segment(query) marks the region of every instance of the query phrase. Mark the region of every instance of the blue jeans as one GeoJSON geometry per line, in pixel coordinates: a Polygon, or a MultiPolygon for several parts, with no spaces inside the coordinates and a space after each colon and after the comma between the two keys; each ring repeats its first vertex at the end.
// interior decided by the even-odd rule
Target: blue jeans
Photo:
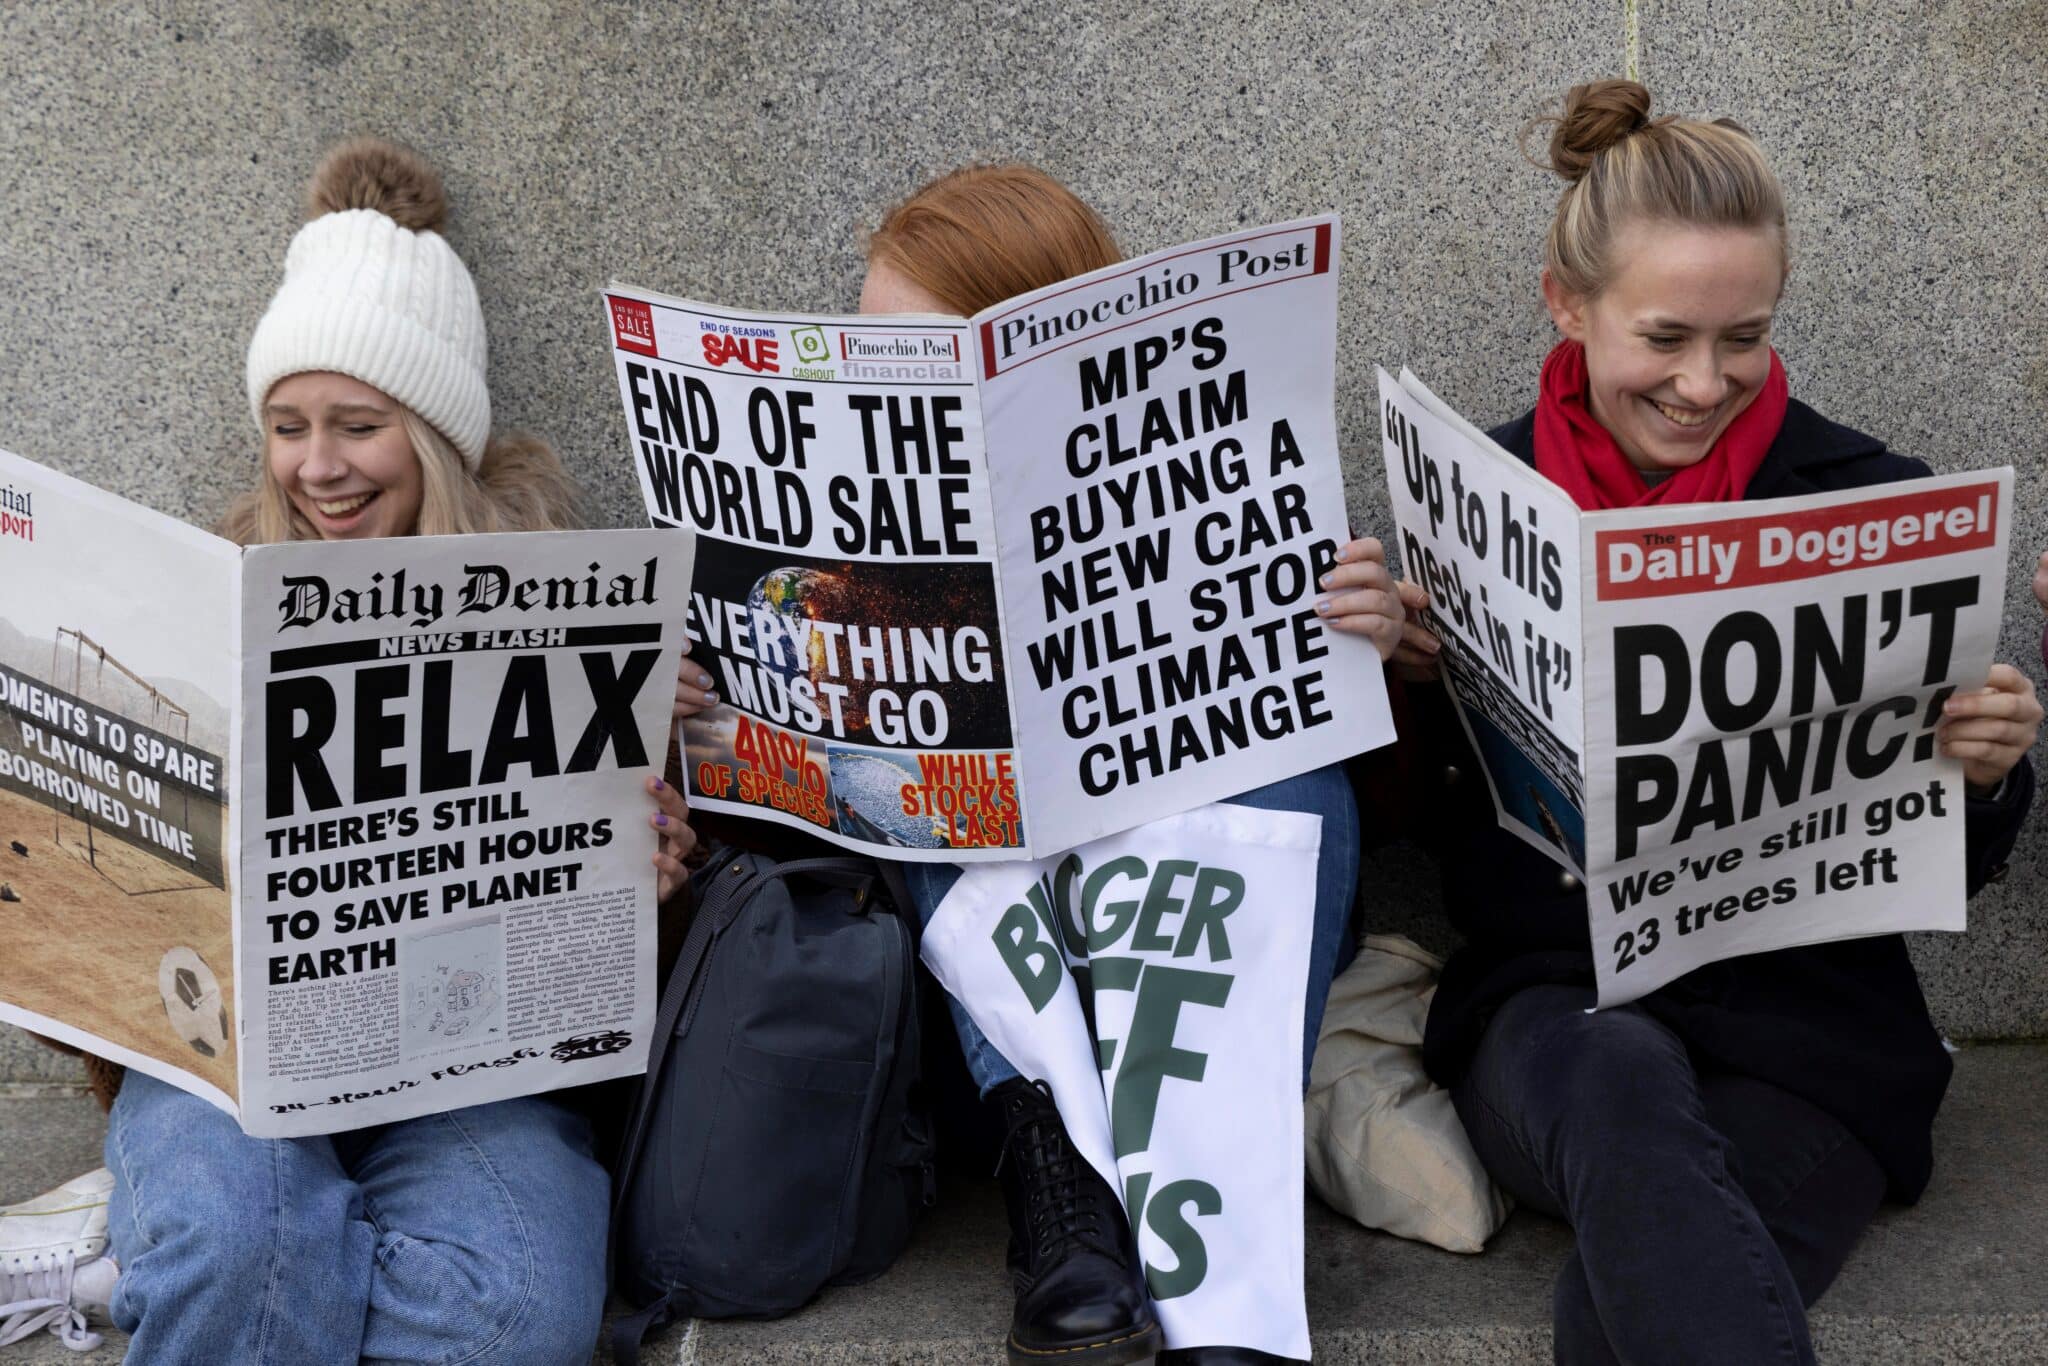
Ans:
{"type": "Polygon", "coordinates": [[[1805,1311],[1833,1280],[1883,1198],[1887,1180],[1875,1157],[1836,1120],[1800,1098],[1755,1078],[1697,1070],[1682,1040],[1648,1012],[1631,1004],[1588,1014],[1594,994],[1589,988],[1547,984],[1511,996],[1489,1023],[1468,1072],[1452,1093],[1475,1150],[1499,1183],[1525,1205],[1573,1224],[1577,1245],[1554,1285],[1555,1359],[1566,1366],[1607,1366],[1624,1360],[1709,1366],[1737,1362],[1809,1366],[1815,1361],[1805,1311]]]}
{"type": "MultiPolygon", "coordinates": [[[[1329,766],[1229,798],[1228,803],[1257,809],[1316,813],[1323,817],[1317,868],[1314,914],[1304,1015],[1303,1086],[1305,1091],[1331,982],[1356,953],[1348,927],[1360,860],[1360,831],[1354,796],[1341,766],[1329,766]]],[[[985,1098],[1000,1083],[1020,1075],[978,1028],[960,1001],[947,997],[969,1073],[985,1098]]],[[[921,922],[928,923],[962,872],[959,866],[940,863],[904,864],[905,876],[921,922]]]]}
{"type": "Polygon", "coordinates": [[[139,1362],[313,1366],[357,1361],[546,1366],[589,1361],[599,1333],[604,1298],[609,1184],[592,1154],[588,1120],[544,1098],[516,1099],[319,1139],[259,1140],[244,1135],[233,1119],[203,1100],[131,1070],[111,1113],[105,1158],[116,1179],[109,1210],[112,1251],[121,1268],[111,1310],[116,1324],[133,1335],[129,1358],[139,1362]]]}

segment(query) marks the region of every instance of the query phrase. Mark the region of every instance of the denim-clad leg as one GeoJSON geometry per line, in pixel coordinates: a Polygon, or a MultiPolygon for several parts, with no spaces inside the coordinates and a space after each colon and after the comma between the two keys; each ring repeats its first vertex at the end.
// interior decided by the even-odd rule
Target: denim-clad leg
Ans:
{"type": "Polygon", "coordinates": [[[543,1366],[588,1360],[599,1337],[605,1290],[610,1178],[593,1156],[589,1121],[546,1097],[524,1097],[406,1121],[334,1140],[363,1193],[364,1213],[380,1232],[362,1352],[365,1362],[473,1363],[484,1366],[543,1366]]]}
{"type": "MultiPolygon", "coordinates": [[[[947,1004],[962,1050],[968,1072],[984,1098],[1002,1083],[1018,1076],[1017,1070],[993,1045],[975,1023],[961,1001],[947,993],[947,1004]]],[[[928,924],[963,870],[957,865],[938,863],[903,864],[906,881],[921,924],[928,924]]]]}
{"type": "MultiPolygon", "coordinates": [[[[1305,1089],[1331,982],[1356,953],[1348,928],[1360,857],[1360,834],[1354,796],[1341,767],[1330,766],[1262,787],[1227,800],[1232,804],[1268,810],[1309,812],[1323,816],[1304,1018],[1303,1083],[1305,1089]]],[[[964,1005],[949,996],[948,1003],[970,1074],[984,1096],[1018,1073],[974,1024],[964,1005]]],[[[928,923],[963,870],[953,864],[904,864],[906,879],[921,922],[928,923]]]]}
{"type": "Polygon", "coordinates": [[[591,1154],[587,1120],[543,1098],[513,1100],[326,1138],[261,1140],[245,1137],[232,1119],[198,1098],[131,1071],[110,1119],[106,1158],[117,1179],[109,1213],[113,1252],[122,1269],[113,1304],[115,1322],[132,1333],[131,1359],[153,1363],[345,1363],[389,1361],[523,1365],[587,1359],[599,1334],[609,1185],[591,1154]]]}
{"type": "Polygon", "coordinates": [[[1542,985],[1514,995],[1496,1014],[1454,1099],[1475,1148],[1491,1172],[1519,1201],[1573,1223],[1577,1243],[1553,1290],[1557,1361],[1568,1366],[1600,1366],[1615,1361],[1812,1363],[1805,1310],[1833,1278],[1882,1198],[1885,1178],[1875,1159],[1835,1120],[1795,1097],[1753,1079],[1697,1074],[1682,1041],[1648,1013],[1627,1005],[1589,1014],[1593,992],[1579,987],[1542,985]]]}
{"type": "MultiPolygon", "coordinates": [[[[1758,1079],[1715,1073],[1699,1079],[1707,1121],[1729,1141],[1728,1166],[1784,1258],[1805,1305],[1811,1307],[1832,1282],[1883,1200],[1887,1180],[1875,1157],[1836,1120],[1801,1099],[1758,1079]]],[[[1573,1366],[1619,1366],[1581,1257],[1575,1254],[1557,1278],[1553,1298],[1557,1361],[1573,1366]]],[[[1681,1276],[1685,1249],[1674,1245],[1666,1251],[1680,1259],[1681,1276]]]]}
{"type": "Polygon", "coordinates": [[[255,1366],[353,1366],[360,1358],[378,1236],[363,1215],[361,1196],[327,1140],[260,1140],[244,1136],[235,1120],[206,1101],[130,1070],[110,1114],[104,1157],[115,1178],[109,1211],[111,1250],[121,1268],[112,1303],[114,1323],[131,1334],[130,1358],[157,1366],[209,1366],[226,1361],[255,1366]]]}

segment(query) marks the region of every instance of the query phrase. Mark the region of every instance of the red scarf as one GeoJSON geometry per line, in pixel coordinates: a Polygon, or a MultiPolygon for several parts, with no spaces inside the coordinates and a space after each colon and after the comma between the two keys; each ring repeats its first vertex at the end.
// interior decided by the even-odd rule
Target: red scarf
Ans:
{"type": "Polygon", "coordinates": [[[1781,428],[1790,400],[1784,367],[1773,349],[1768,378],[1752,402],[1736,416],[1703,459],[1651,487],[1590,410],[1585,349],[1579,342],[1561,341],[1544,361],[1534,425],[1536,470],[1566,491],[1583,511],[1652,505],[1739,501],[1781,428]]]}

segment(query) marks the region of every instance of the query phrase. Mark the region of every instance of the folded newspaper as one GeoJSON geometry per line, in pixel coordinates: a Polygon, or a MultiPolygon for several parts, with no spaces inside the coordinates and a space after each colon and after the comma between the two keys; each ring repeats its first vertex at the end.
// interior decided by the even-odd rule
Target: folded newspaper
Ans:
{"type": "Polygon", "coordinates": [[[1985,684],[2001,624],[2013,474],[2010,467],[1802,497],[1582,513],[1565,493],[1470,425],[1405,370],[1399,380],[1379,371],[1386,471],[1404,575],[1427,588],[1449,692],[1491,788],[1501,825],[1585,878],[1600,1004],[1628,1002],[1710,961],[1794,945],[1909,930],[1965,928],[1964,783],[1961,763],[1938,753],[1933,730],[1951,693],[1985,684]]]}
{"type": "Polygon", "coordinates": [[[973,318],[789,316],[740,311],[617,286],[605,301],[632,456],[653,525],[694,528],[707,546],[691,591],[689,630],[722,704],[683,727],[694,805],[759,816],[894,858],[949,862],[1053,853],[1341,759],[1393,738],[1380,664],[1368,641],[1325,631],[1314,610],[1318,578],[1348,535],[1334,416],[1337,221],[1325,216],[1174,248],[1007,301],[973,318]]]}
{"type": "Polygon", "coordinates": [[[176,1084],[226,1109],[257,1137],[326,1133],[641,1071],[653,1012],[655,879],[644,778],[663,764],[693,546],[688,533],[643,530],[237,545],[0,451],[0,967],[0,1018],[176,1084]]]}

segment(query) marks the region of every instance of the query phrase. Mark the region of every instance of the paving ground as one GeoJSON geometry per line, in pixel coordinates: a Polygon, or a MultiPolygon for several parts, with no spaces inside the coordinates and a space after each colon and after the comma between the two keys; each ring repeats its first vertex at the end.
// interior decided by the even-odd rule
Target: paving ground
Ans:
{"type": "MultiPolygon", "coordinates": [[[[1822,1360],[1859,1366],[2002,1366],[2048,1359],[2048,1045],[1984,1045],[1964,1051],[1938,1133],[1935,1181],[1919,1207],[1885,1210],[1813,1317],[1822,1360]]],[[[1307,1288],[1318,1363],[1548,1363],[1548,1282],[1569,1241],[1561,1225],[1517,1213],[1483,1256],[1463,1258],[1358,1229],[1313,1201],[1309,1213],[1307,1288]]],[[[776,1322],[681,1325],[658,1336],[643,1360],[686,1366],[999,1363],[1008,1310],[1000,1205],[992,1185],[957,1193],[929,1219],[906,1255],[889,1274],[869,1286],[833,1292],[802,1313],[776,1322]]],[[[0,1200],[18,1199],[98,1162],[99,1119],[89,1099],[19,1086],[0,1093],[0,1200]]],[[[117,1343],[82,1357],[46,1339],[0,1351],[0,1366],[95,1366],[120,1359],[117,1343]]]]}

